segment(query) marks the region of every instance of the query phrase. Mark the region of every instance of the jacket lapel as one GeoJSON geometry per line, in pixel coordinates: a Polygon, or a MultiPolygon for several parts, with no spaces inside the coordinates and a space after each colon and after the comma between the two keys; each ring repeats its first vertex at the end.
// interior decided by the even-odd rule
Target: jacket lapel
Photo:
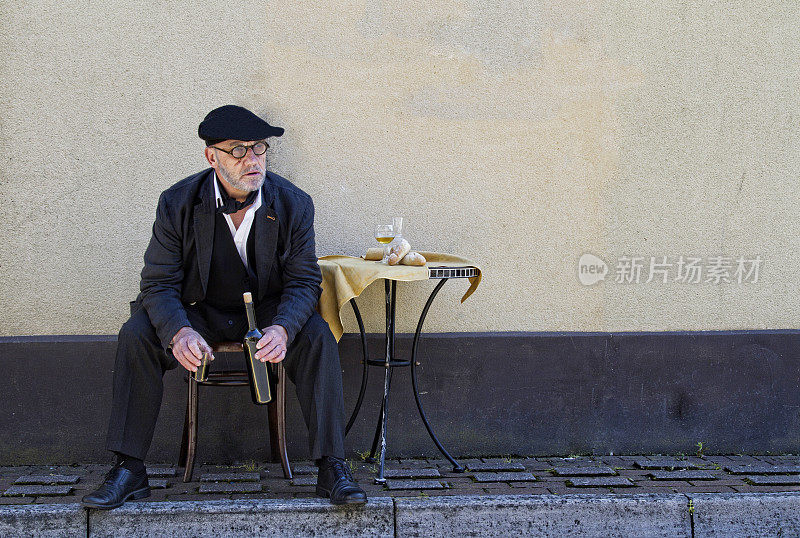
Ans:
{"type": "Polygon", "coordinates": [[[200,188],[201,201],[195,206],[194,219],[195,242],[198,260],[198,267],[204,296],[206,295],[209,276],[213,245],[215,217],[213,176],[211,172],[200,188]]]}
{"type": "Polygon", "coordinates": [[[259,299],[263,297],[267,290],[270,274],[276,253],[279,227],[278,218],[273,206],[273,191],[269,177],[267,177],[262,188],[262,206],[255,212],[254,229],[250,231],[255,234],[255,262],[257,266],[259,299]]]}

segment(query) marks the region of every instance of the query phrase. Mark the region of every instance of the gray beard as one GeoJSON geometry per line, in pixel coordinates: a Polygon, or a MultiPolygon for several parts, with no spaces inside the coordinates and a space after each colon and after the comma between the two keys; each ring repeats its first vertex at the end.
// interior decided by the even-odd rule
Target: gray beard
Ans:
{"type": "Polygon", "coordinates": [[[241,179],[241,176],[236,177],[226,168],[220,163],[219,166],[219,174],[226,182],[236,189],[247,192],[255,191],[261,188],[265,180],[265,173],[262,169],[260,176],[258,176],[256,180],[245,181],[241,179]]]}

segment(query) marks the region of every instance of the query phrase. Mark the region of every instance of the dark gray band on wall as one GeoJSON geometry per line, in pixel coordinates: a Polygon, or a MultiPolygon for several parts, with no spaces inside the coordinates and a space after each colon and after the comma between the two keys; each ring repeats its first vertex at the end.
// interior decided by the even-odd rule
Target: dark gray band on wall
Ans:
{"type": "MultiPolygon", "coordinates": [[[[800,330],[756,331],[599,333],[462,333],[422,335],[419,352],[419,382],[426,414],[442,441],[455,456],[604,454],[693,453],[702,441],[705,453],[799,453],[800,441],[800,330]]],[[[0,391],[4,404],[0,419],[0,461],[5,465],[111,461],[103,448],[110,403],[116,336],[37,336],[0,338],[0,391]]],[[[268,454],[267,412],[251,404],[247,389],[201,387],[198,462],[266,461],[268,454]]],[[[407,369],[398,369],[393,376],[390,421],[405,427],[389,429],[389,457],[410,456],[440,457],[416,412],[407,369]]],[[[165,391],[160,418],[148,461],[177,462],[187,391],[179,368],[165,376],[165,391]]],[[[376,422],[382,391],[380,370],[373,367],[362,410],[346,441],[348,453],[368,450],[376,422]]],[[[340,344],[348,417],[357,396],[361,372],[360,340],[356,335],[345,335],[340,344]]],[[[288,391],[287,434],[291,459],[306,459],[306,431],[291,386],[288,391]]],[[[398,357],[406,357],[410,351],[411,335],[397,335],[398,357]]],[[[379,357],[383,349],[382,334],[368,336],[372,357],[379,357]]]]}

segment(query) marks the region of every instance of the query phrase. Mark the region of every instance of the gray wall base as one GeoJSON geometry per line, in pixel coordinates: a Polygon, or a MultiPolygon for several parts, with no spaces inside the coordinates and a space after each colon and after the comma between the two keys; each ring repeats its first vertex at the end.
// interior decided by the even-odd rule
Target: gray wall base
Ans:
{"type": "MultiPolygon", "coordinates": [[[[424,335],[419,346],[419,380],[425,412],[443,444],[454,456],[693,453],[701,441],[706,454],[759,453],[800,453],[800,331],[733,331],[727,332],[611,333],[469,333],[424,335]]],[[[7,465],[111,461],[104,447],[110,403],[116,336],[47,336],[0,338],[0,391],[5,405],[0,415],[0,461],[7,465]]],[[[201,387],[197,462],[226,464],[268,459],[267,409],[251,405],[248,388],[201,387]]],[[[408,368],[399,368],[393,375],[388,432],[388,457],[439,457],[414,405],[408,368]]],[[[148,461],[176,463],[187,395],[182,372],[177,369],[166,373],[163,403],[148,461]]],[[[350,455],[369,449],[378,415],[383,385],[383,369],[371,367],[364,406],[345,444],[350,455]]],[[[360,338],[347,334],[340,343],[347,414],[353,409],[361,380],[360,338]]],[[[291,384],[288,391],[287,435],[291,459],[309,458],[306,429],[291,384]]],[[[380,335],[369,335],[371,357],[380,357],[384,346],[380,335]]],[[[398,356],[407,358],[412,336],[398,335],[398,356]]]]}

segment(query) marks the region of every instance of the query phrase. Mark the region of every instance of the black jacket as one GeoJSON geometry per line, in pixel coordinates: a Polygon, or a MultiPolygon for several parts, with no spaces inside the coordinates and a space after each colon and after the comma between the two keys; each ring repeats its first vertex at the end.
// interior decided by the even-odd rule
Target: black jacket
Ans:
{"type": "MultiPolygon", "coordinates": [[[[163,192],[159,199],[151,240],[145,253],[138,302],[145,308],[162,344],[166,348],[177,331],[184,326],[190,326],[184,306],[204,299],[208,283],[214,235],[215,205],[212,169],[210,168],[182,180],[163,192]]],[[[257,264],[259,300],[267,293],[271,271],[280,271],[283,285],[273,324],[280,324],[286,329],[290,343],[314,311],[321,293],[321,275],[315,251],[314,206],[310,196],[281,176],[268,172],[262,190],[262,206],[256,211],[251,234],[255,234],[255,264],[257,264]]]]}

